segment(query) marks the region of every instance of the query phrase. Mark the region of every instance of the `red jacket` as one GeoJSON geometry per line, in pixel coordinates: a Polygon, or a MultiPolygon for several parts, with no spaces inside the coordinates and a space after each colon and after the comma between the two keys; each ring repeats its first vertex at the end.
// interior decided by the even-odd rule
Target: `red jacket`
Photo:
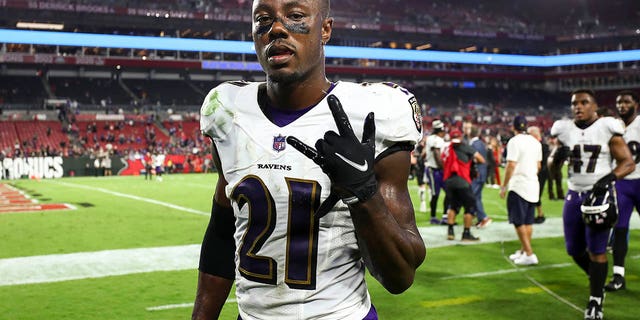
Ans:
{"type": "Polygon", "coordinates": [[[458,157],[455,151],[454,144],[449,144],[442,153],[442,157],[444,166],[444,173],[443,180],[447,181],[446,180],[454,174],[454,173],[462,178],[471,184],[472,180],[470,176],[471,167],[472,161],[466,162],[461,161],[458,157]]]}

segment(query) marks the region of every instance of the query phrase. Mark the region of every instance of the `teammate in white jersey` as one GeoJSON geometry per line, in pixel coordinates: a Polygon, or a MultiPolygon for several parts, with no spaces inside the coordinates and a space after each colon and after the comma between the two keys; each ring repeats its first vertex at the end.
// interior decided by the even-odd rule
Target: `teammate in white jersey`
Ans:
{"type": "Polygon", "coordinates": [[[412,285],[417,268],[425,258],[425,246],[417,228],[407,184],[410,167],[410,153],[421,136],[421,112],[415,97],[403,88],[390,84],[331,83],[325,78],[324,45],[330,40],[333,19],[329,17],[329,0],[253,0],[253,39],[258,59],[267,76],[266,83],[223,83],[208,93],[201,110],[201,131],[212,139],[214,158],[219,172],[211,218],[202,246],[196,299],[192,319],[217,319],[235,280],[239,319],[285,320],[290,319],[378,319],[365,283],[365,267],[390,293],[401,293],[412,285]]]}
{"type": "Polygon", "coordinates": [[[445,203],[443,217],[441,221],[437,219],[436,214],[437,205],[440,192],[445,189],[443,175],[443,165],[441,153],[445,146],[445,142],[443,138],[445,136],[444,125],[441,120],[434,120],[432,123],[432,134],[427,137],[426,146],[425,145],[426,156],[425,165],[427,178],[430,190],[430,224],[446,224],[447,222],[446,210],[447,205],[445,203]]]}
{"type": "Polygon", "coordinates": [[[637,165],[640,160],[640,119],[637,115],[639,104],[639,99],[637,94],[632,91],[625,90],[618,93],[616,97],[616,105],[619,116],[625,124],[625,132],[623,137],[628,146],[636,164],[636,168],[633,172],[617,182],[615,186],[616,187],[619,212],[619,219],[613,231],[613,275],[612,280],[604,287],[608,291],[614,291],[625,289],[626,285],[625,280],[625,259],[628,249],[628,244],[629,222],[634,208],[640,213],[640,173],[640,166],[637,165]]]}
{"type": "Polygon", "coordinates": [[[581,207],[583,200],[589,193],[602,194],[612,189],[611,184],[632,172],[635,167],[632,157],[622,136],[624,132],[621,121],[610,117],[599,117],[597,113],[598,107],[594,91],[589,90],[577,90],[571,94],[571,109],[574,116],[574,120],[557,120],[551,128],[551,135],[557,137],[562,145],[570,150],[571,157],[568,170],[568,191],[563,209],[563,218],[565,242],[567,252],[589,277],[590,289],[590,296],[585,313],[585,319],[603,319],[602,306],[604,298],[604,285],[608,271],[606,249],[610,228],[592,228],[583,221],[581,207]],[[614,159],[616,164],[612,171],[611,164],[614,159]]]}

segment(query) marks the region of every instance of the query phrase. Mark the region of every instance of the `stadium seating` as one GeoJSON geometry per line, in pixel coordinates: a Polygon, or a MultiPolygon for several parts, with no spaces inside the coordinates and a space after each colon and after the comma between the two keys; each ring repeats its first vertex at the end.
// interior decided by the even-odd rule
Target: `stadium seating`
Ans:
{"type": "Polygon", "coordinates": [[[8,154],[12,154],[14,148],[16,143],[20,143],[19,137],[15,128],[15,123],[11,122],[0,121],[0,135],[3,139],[0,139],[0,150],[4,151],[8,154]]]}
{"type": "Polygon", "coordinates": [[[16,142],[19,144],[25,153],[37,152],[41,150],[60,150],[61,146],[68,145],[69,141],[68,137],[63,133],[61,123],[57,121],[37,121],[16,121],[14,122],[0,121],[0,136],[2,136],[2,140],[0,144],[0,150],[9,150],[13,152],[16,142]]]}
{"type": "Polygon", "coordinates": [[[169,136],[160,128],[153,123],[143,123],[132,121],[128,123],[124,122],[108,121],[84,121],[76,123],[80,129],[79,136],[85,140],[84,146],[91,149],[106,148],[107,144],[111,144],[114,149],[125,150],[141,150],[145,151],[151,148],[155,149],[156,146],[165,144],[169,142],[169,136]],[[89,126],[95,126],[95,132],[88,130],[89,126]]]}

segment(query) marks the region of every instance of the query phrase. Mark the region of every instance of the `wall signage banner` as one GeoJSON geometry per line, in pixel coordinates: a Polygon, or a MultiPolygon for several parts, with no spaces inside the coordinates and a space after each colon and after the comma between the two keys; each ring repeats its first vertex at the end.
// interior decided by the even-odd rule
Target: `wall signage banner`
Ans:
{"type": "Polygon", "coordinates": [[[55,157],[38,157],[16,158],[6,158],[0,162],[0,179],[4,180],[17,179],[24,177],[39,179],[61,178],[64,172],[63,167],[63,158],[59,156],[55,157]]]}

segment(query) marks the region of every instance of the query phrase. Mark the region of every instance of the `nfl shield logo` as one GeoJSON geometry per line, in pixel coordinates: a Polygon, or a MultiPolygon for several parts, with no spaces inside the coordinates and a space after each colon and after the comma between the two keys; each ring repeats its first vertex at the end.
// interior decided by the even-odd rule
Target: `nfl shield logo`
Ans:
{"type": "Polygon", "coordinates": [[[280,135],[276,136],[275,135],[273,142],[273,149],[278,152],[282,151],[285,149],[286,145],[286,141],[284,136],[280,135]]]}

